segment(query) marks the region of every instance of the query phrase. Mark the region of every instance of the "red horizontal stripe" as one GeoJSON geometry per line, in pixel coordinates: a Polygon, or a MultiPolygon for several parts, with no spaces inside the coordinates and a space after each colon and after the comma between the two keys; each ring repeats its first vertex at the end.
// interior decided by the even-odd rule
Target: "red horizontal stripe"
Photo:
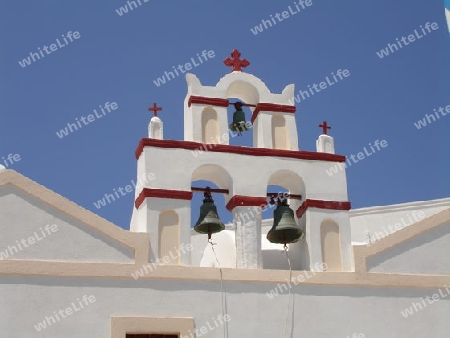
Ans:
{"type": "Polygon", "coordinates": [[[213,144],[207,145],[200,143],[190,141],[168,140],[162,140],[146,138],[142,138],[135,152],[136,159],[138,159],[146,146],[149,146],[161,148],[176,148],[190,150],[200,149],[202,150],[206,149],[210,152],[231,153],[243,155],[277,157],[324,161],[339,162],[345,162],[345,156],[333,154],[317,152],[301,151],[286,150],[262,148],[255,148],[238,146],[213,144]]]}
{"type": "Polygon", "coordinates": [[[203,104],[207,105],[216,106],[226,107],[229,105],[229,101],[226,99],[219,98],[215,98],[196,96],[190,96],[189,99],[188,104],[189,108],[192,104],[203,104]]]}
{"type": "Polygon", "coordinates": [[[301,218],[304,213],[306,212],[307,208],[311,207],[315,208],[335,210],[350,210],[351,208],[351,203],[347,201],[343,202],[334,201],[318,200],[310,199],[306,199],[301,206],[297,209],[296,214],[298,218],[301,218]]]}
{"type": "Polygon", "coordinates": [[[254,197],[238,195],[234,195],[227,204],[226,207],[230,212],[236,207],[243,206],[259,206],[268,204],[267,199],[267,197],[254,197]]]}
{"type": "Polygon", "coordinates": [[[252,115],[251,120],[252,124],[254,122],[257,116],[261,111],[276,112],[291,113],[295,113],[296,111],[296,107],[294,106],[285,105],[268,103],[258,103],[252,115]]]}
{"type": "Polygon", "coordinates": [[[187,200],[191,200],[193,193],[190,191],[173,190],[159,189],[143,188],[141,192],[135,201],[135,206],[137,210],[147,197],[163,198],[176,199],[187,200]]]}

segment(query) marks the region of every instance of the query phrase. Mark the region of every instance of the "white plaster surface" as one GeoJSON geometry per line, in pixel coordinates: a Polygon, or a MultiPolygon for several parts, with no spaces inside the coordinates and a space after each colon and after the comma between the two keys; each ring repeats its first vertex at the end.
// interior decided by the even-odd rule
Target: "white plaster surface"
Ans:
{"type": "Polygon", "coordinates": [[[305,189],[302,193],[304,198],[318,199],[336,201],[347,201],[347,182],[344,170],[334,175],[330,176],[325,172],[337,163],[336,162],[273,157],[265,156],[254,156],[231,153],[221,153],[210,151],[205,151],[201,153],[189,150],[174,148],[162,148],[147,146],[139,158],[138,163],[138,178],[147,173],[154,173],[156,179],[146,183],[145,187],[162,189],[190,191],[193,174],[200,166],[213,164],[221,168],[226,175],[233,179],[228,187],[218,185],[223,179],[224,174],[217,172],[209,179],[222,188],[232,189],[234,195],[255,196],[266,196],[268,183],[273,174],[281,171],[296,174],[299,178],[296,182],[292,182],[293,186],[304,185],[305,189]],[[172,163],[169,171],[166,166],[161,166],[160,163],[172,163]]]}
{"type": "Polygon", "coordinates": [[[450,222],[438,227],[425,232],[409,240],[371,257],[367,261],[367,267],[369,271],[374,272],[406,273],[440,275],[450,275],[450,222]]]}
{"type": "Polygon", "coordinates": [[[423,211],[423,219],[431,216],[450,207],[450,198],[443,198],[434,200],[413,202],[391,205],[370,207],[350,210],[349,214],[351,227],[352,241],[354,244],[369,243],[369,236],[373,241],[377,239],[377,232],[380,239],[382,233],[389,235],[397,231],[393,225],[400,223],[403,229],[412,224],[416,223],[416,219],[420,220],[418,217],[419,212],[423,211]]]}
{"type": "Polygon", "coordinates": [[[149,134],[149,138],[158,139],[163,139],[163,123],[159,117],[157,116],[155,116],[151,118],[148,129],[149,134]]]}
{"type": "Polygon", "coordinates": [[[326,153],[335,154],[334,142],[334,138],[329,135],[321,134],[316,142],[316,146],[317,152],[321,152],[326,153]]]}
{"type": "Polygon", "coordinates": [[[342,210],[331,210],[315,208],[308,208],[302,218],[305,218],[306,229],[305,240],[309,249],[310,261],[310,268],[312,269],[318,263],[323,263],[322,255],[321,234],[321,224],[325,221],[331,220],[339,226],[339,230],[343,271],[354,271],[354,265],[353,252],[351,240],[351,232],[348,214],[348,211],[342,210]]]}
{"type": "MultiPolygon", "coordinates": [[[[150,241],[151,242],[150,255],[152,261],[159,259],[163,259],[163,257],[159,257],[159,217],[162,211],[171,210],[175,211],[178,215],[180,223],[180,244],[185,246],[191,242],[190,236],[191,236],[190,226],[191,214],[191,201],[166,198],[152,198],[146,198],[138,210],[134,209],[134,223],[131,231],[149,233],[150,241]]],[[[185,265],[191,265],[190,251],[180,251],[180,264],[185,265]]],[[[172,255],[177,254],[177,248],[173,248],[172,255]]]]}
{"type": "MultiPolygon", "coordinates": [[[[1,338],[26,338],[30,337],[45,338],[110,338],[110,317],[115,316],[183,317],[194,318],[196,327],[200,328],[208,322],[214,326],[212,319],[222,313],[220,283],[176,280],[98,280],[81,278],[29,277],[0,276],[0,326],[1,338]],[[95,302],[39,332],[33,326],[55,311],[69,307],[71,302],[85,295],[95,295],[95,302]]],[[[292,288],[294,309],[288,328],[293,322],[292,337],[344,338],[356,332],[364,333],[365,337],[390,338],[420,338],[427,337],[446,338],[450,329],[448,315],[450,311],[450,296],[434,303],[405,319],[400,312],[423,299],[439,291],[431,289],[370,288],[300,284],[292,288]]],[[[271,299],[266,295],[277,286],[273,284],[225,282],[228,315],[232,318],[228,323],[229,337],[269,338],[284,337],[284,327],[288,297],[287,291],[271,299]]],[[[222,326],[206,333],[201,338],[212,338],[223,337],[222,326]]]]}
{"type": "Polygon", "coordinates": [[[108,237],[98,232],[52,207],[32,197],[20,190],[10,185],[0,187],[0,252],[6,251],[9,255],[8,259],[60,260],[94,262],[130,262],[134,260],[134,250],[114,241],[108,237]],[[40,228],[44,229],[47,224],[56,224],[58,230],[49,234],[44,238],[41,232],[40,228]],[[34,244],[21,245],[21,251],[16,241],[27,240],[31,237],[35,237],[34,244]],[[11,247],[16,246],[17,251],[11,247]]]}
{"type": "Polygon", "coordinates": [[[199,266],[204,267],[213,267],[232,268],[236,268],[236,254],[235,231],[225,230],[218,233],[213,234],[212,237],[213,247],[208,242],[206,234],[197,236],[196,237],[203,240],[200,245],[205,246],[205,250],[201,252],[202,258],[199,266]]]}

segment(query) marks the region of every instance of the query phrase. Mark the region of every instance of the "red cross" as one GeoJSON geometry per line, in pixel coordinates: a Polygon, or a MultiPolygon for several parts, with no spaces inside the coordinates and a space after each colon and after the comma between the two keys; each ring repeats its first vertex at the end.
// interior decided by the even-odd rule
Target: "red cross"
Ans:
{"type": "Polygon", "coordinates": [[[242,71],[241,67],[246,67],[251,64],[248,60],[244,59],[239,59],[241,55],[241,53],[236,49],[234,49],[231,54],[232,58],[232,59],[228,57],[223,61],[226,66],[234,67],[232,71],[242,71]]]}
{"type": "Polygon", "coordinates": [[[327,135],[325,134],[327,134],[327,129],[331,129],[331,127],[327,125],[327,123],[325,120],[323,123],[318,126],[322,128],[323,128],[323,134],[327,135]]]}
{"type": "Polygon", "coordinates": [[[157,105],[158,104],[154,103],[153,107],[149,107],[148,110],[149,111],[153,111],[155,118],[157,115],[159,110],[160,112],[162,109],[161,107],[157,107],[157,105]]]}

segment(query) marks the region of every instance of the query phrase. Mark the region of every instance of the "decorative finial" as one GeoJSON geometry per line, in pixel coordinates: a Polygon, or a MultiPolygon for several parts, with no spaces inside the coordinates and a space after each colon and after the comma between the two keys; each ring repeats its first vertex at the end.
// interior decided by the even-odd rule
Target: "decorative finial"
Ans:
{"type": "Polygon", "coordinates": [[[327,129],[331,129],[331,127],[327,125],[327,122],[326,121],[322,121],[324,122],[318,126],[321,128],[323,128],[323,134],[327,135],[327,129]]]}
{"type": "Polygon", "coordinates": [[[154,103],[153,107],[149,107],[148,110],[149,111],[153,111],[154,115],[154,117],[157,117],[158,111],[162,111],[162,108],[161,107],[157,107],[157,105],[158,104],[154,103]]]}
{"type": "Polygon", "coordinates": [[[226,66],[233,67],[232,72],[235,71],[242,71],[241,67],[244,68],[250,65],[249,61],[245,59],[240,59],[241,53],[236,49],[234,49],[231,54],[232,58],[232,59],[228,57],[223,61],[226,66]]]}

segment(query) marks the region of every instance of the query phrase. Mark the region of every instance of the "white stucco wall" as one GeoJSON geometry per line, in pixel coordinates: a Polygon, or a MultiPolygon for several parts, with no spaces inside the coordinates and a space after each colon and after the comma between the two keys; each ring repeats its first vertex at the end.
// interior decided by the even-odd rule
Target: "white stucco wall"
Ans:
{"type": "Polygon", "coordinates": [[[175,148],[162,148],[146,146],[138,161],[138,177],[142,177],[147,173],[153,173],[157,179],[147,182],[144,187],[162,189],[191,191],[192,176],[197,169],[204,165],[217,165],[232,179],[231,186],[225,186],[216,180],[223,179],[223,174],[215,174],[208,178],[220,187],[230,189],[234,195],[255,196],[265,196],[267,192],[267,186],[272,175],[283,170],[297,174],[302,181],[292,183],[305,186],[304,198],[329,200],[334,201],[347,201],[347,184],[345,171],[341,171],[337,174],[330,176],[325,172],[337,163],[335,162],[297,159],[291,158],[281,158],[266,156],[255,156],[209,151],[204,152],[195,156],[195,151],[175,148]],[[160,163],[171,163],[170,171],[160,163]]]}
{"type": "Polygon", "coordinates": [[[134,258],[134,251],[85,225],[54,208],[32,197],[12,185],[0,186],[0,252],[4,253],[2,258],[15,259],[62,260],[96,262],[131,262],[134,258]],[[44,227],[48,224],[57,226],[57,232],[46,232],[44,227]],[[28,245],[30,237],[34,238],[33,243],[28,245]],[[19,243],[23,240],[25,241],[25,245],[19,243]],[[41,228],[46,236],[45,238],[42,233],[41,228]],[[11,247],[16,246],[17,251],[11,247]],[[4,257],[6,252],[9,257],[4,257]]]}
{"type": "Polygon", "coordinates": [[[431,216],[450,207],[450,198],[445,198],[436,200],[412,202],[392,205],[371,207],[349,210],[352,237],[352,241],[356,244],[368,243],[369,233],[372,241],[377,240],[377,234],[385,233],[389,234],[395,232],[395,224],[401,224],[402,228],[408,226],[417,222],[416,219],[420,220],[431,216]],[[423,217],[420,219],[419,214],[420,210],[423,217]],[[392,232],[388,227],[391,226],[392,232]]]}
{"type": "Polygon", "coordinates": [[[371,257],[367,261],[367,269],[372,272],[410,273],[440,275],[450,275],[450,222],[447,223],[431,230],[425,232],[412,239],[400,244],[381,253],[371,257]]]}
{"type": "MultiPolygon", "coordinates": [[[[220,283],[173,280],[105,280],[44,277],[10,277],[0,276],[0,336],[7,338],[41,337],[50,338],[110,338],[110,320],[111,316],[193,317],[197,328],[213,322],[221,313],[220,283]],[[83,295],[94,295],[95,302],[39,332],[33,327],[59,309],[64,309],[83,295]]],[[[447,337],[450,330],[448,315],[450,311],[450,296],[431,304],[406,319],[400,313],[411,306],[413,302],[419,303],[422,299],[439,291],[425,289],[371,288],[309,285],[301,284],[293,287],[294,310],[292,318],[293,334],[289,337],[345,338],[355,333],[363,333],[367,337],[400,338],[447,337]]],[[[267,338],[284,337],[284,326],[288,301],[288,292],[270,299],[267,295],[276,285],[272,284],[225,282],[228,313],[232,319],[228,322],[229,337],[267,338]]],[[[216,329],[205,333],[202,338],[224,337],[220,326],[216,329]]]]}

